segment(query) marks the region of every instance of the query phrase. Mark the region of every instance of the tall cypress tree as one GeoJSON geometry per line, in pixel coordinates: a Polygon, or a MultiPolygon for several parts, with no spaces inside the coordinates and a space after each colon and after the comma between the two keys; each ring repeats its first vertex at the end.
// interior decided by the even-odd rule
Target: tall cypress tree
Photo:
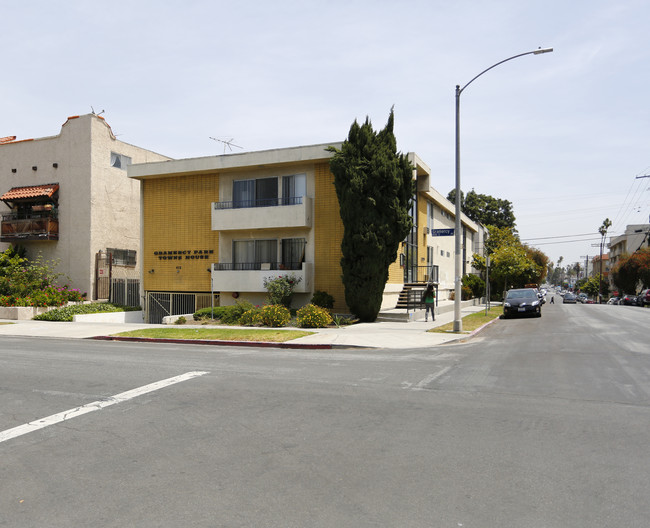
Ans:
{"type": "Polygon", "coordinates": [[[413,224],[409,212],[415,189],[411,165],[405,155],[397,153],[395,137],[393,131],[394,113],[392,108],[386,127],[378,133],[374,131],[368,117],[361,127],[355,120],[340,150],[330,146],[330,151],[335,153],[330,163],[344,228],[341,265],[346,304],[361,321],[374,321],[379,313],[390,264],[395,261],[399,244],[406,238],[413,224]]]}

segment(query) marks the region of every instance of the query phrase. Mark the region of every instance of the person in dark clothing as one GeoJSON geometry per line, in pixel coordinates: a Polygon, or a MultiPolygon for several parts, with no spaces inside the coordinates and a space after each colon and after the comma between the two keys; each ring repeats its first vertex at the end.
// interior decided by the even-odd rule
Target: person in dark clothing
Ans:
{"type": "Polygon", "coordinates": [[[432,284],[429,284],[426,289],[422,296],[421,301],[425,306],[425,322],[428,321],[428,317],[429,311],[431,312],[432,320],[435,321],[435,314],[434,310],[435,304],[435,298],[436,296],[434,288],[432,284]]]}

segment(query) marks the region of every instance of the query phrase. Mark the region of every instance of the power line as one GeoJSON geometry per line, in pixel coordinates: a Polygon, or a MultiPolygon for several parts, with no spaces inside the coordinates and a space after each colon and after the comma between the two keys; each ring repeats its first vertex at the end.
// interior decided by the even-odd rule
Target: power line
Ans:
{"type": "Polygon", "coordinates": [[[575,243],[588,242],[594,240],[600,240],[599,236],[598,238],[583,239],[575,240],[567,240],[551,242],[544,242],[532,244],[535,246],[544,245],[562,244],[567,243],[575,243]]]}
{"type": "Polygon", "coordinates": [[[595,232],[591,232],[591,233],[582,234],[568,235],[564,235],[545,237],[535,237],[531,238],[521,239],[521,241],[540,240],[550,239],[563,238],[577,237],[584,236],[589,236],[597,234],[595,232]]]}

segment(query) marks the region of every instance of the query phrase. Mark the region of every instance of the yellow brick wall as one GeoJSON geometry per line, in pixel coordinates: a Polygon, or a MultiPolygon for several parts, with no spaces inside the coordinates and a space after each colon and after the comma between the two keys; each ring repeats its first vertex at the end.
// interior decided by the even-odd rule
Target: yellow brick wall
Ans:
{"type": "Polygon", "coordinates": [[[418,231],[417,233],[418,255],[418,266],[427,266],[427,236],[424,229],[427,225],[427,200],[423,194],[418,193],[417,214],[418,231]]]}
{"type": "Polygon", "coordinates": [[[343,235],[343,226],[339,211],[339,205],[334,186],[334,175],[330,172],[328,163],[323,163],[315,165],[315,197],[314,202],[315,278],[314,289],[324,291],[333,296],[335,300],[334,311],[344,313],[350,312],[345,302],[344,288],[341,277],[342,272],[340,262],[342,256],[341,249],[341,243],[343,235]]]}
{"type": "Polygon", "coordinates": [[[215,174],[209,174],[147,180],[142,181],[143,211],[143,279],[144,289],[150,291],[210,292],[210,274],[208,270],[212,262],[218,262],[218,233],[211,230],[211,202],[219,202],[219,177],[215,174]]]}

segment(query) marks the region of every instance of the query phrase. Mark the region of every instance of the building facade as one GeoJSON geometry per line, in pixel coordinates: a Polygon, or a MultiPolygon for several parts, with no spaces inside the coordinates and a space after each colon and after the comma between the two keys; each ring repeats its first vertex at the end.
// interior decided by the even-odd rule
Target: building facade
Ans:
{"type": "Polygon", "coordinates": [[[613,266],[624,256],[628,256],[643,247],[650,247],[650,224],[634,224],[626,226],[624,234],[615,237],[611,237],[608,245],[610,260],[610,265],[613,266]]]}
{"type": "MultiPolygon", "coordinates": [[[[341,313],[349,312],[345,303],[340,264],[343,227],[329,162],[332,155],[327,149],[330,145],[339,148],[340,142],[265,151],[131,165],[128,169],[129,178],[140,181],[142,186],[142,240],[141,259],[145,308],[149,322],[158,322],[163,316],[187,313],[214,304],[227,305],[245,299],[255,304],[263,304],[267,295],[264,281],[283,275],[292,275],[297,281],[294,296],[294,306],[307,305],[315,291],[325,291],[335,298],[334,310],[341,313]]],[[[399,293],[407,283],[434,280],[443,294],[454,289],[454,236],[435,236],[434,229],[448,229],[454,226],[453,205],[431,187],[429,168],[414,154],[409,154],[417,184],[417,193],[413,205],[414,228],[402,245],[390,270],[382,308],[395,307],[399,293]]],[[[482,247],[482,227],[463,216],[465,262],[468,267],[473,252],[482,247]]]]}
{"type": "Polygon", "coordinates": [[[122,270],[127,277],[136,277],[140,236],[140,184],[127,177],[126,169],[129,164],[166,160],[170,158],[117,140],[110,127],[101,116],[89,114],[69,117],[55,136],[24,140],[9,136],[0,139],[0,213],[2,217],[0,252],[11,245],[24,247],[30,260],[39,256],[59,263],[55,270],[63,275],[60,281],[87,293],[89,298],[102,298],[107,296],[106,280],[111,271],[122,270]],[[105,265],[109,252],[112,261],[105,265]]]}

